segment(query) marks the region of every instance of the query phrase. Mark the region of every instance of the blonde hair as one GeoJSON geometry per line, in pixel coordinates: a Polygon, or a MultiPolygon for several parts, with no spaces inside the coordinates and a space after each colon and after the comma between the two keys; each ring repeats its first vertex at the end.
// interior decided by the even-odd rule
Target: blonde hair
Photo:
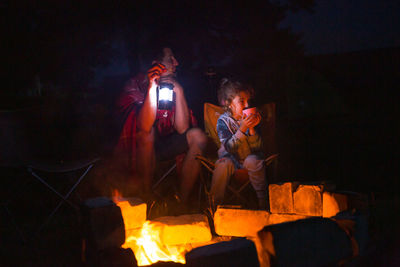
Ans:
{"type": "Polygon", "coordinates": [[[227,79],[229,78],[223,78],[220,83],[219,89],[218,92],[218,98],[219,104],[223,107],[225,111],[230,111],[229,107],[235,97],[241,93],[239,92],[247,92],[250,96],[251,99],[254,95],[254,90],[251,86],[247,85],[244,84],[238,81],[227,79]]]}

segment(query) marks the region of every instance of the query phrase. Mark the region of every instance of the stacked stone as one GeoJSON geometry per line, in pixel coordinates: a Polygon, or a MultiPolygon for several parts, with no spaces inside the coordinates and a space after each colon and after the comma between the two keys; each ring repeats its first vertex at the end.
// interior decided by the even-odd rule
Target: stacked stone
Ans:
{"type": "Polygon", "coordinates": [[[259,231],[268,225],[298,220],[306,218],[307,216],[292,214],[271,214],[270,212],[262,210],[250,210],[237,208],[226,206],[219,206],[214,215],[214,221],[215,231],[218,235],[223,236],[246,237],[255,237],[259,231]]]}
{"type": "Polygon", "coordinates": [[[125,236],[124,221],[121,213],[121,209],[112,201],[108,198],[102,197],[89,199],[82,204],[83,237],[82,242],[82,260],[89,266],[102,266],[119,265],[124,266],[127,264],[131,264],[132,266],[136,266],[136,260],[131,250],[122,248],[120,247],[125,241],[125,236]]]}
{"type": "Polygon", "coordinates": [[[323,183],[305,184],[301,184],[297,182],[285,182],[287,183],[275,184],[270,184],[269,189],[270,211],[274,214],[294,214],[307,216],[332,217],[340,212],[351,209],[365,209],[367,206],[367,198],[361,194],[350,192],[332,192],[332,186],[323,183]]]}

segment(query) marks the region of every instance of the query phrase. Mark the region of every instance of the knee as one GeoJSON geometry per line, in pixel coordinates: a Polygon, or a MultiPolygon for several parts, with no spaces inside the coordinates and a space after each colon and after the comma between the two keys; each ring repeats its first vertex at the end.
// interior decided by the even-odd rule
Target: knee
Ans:
{"type": "Polygon", "coordinates": [[[149,132],[150,131],[137,130],[136,135],[136,142],[138,146],[142,146],[153,145],[154,141],[154,133],[153,129],[149,132]]]}
{"type": "Polygon", "coordinates": [[[198,128],[193,128],[189,130],[188,131],[186,135],[189,147],[193,147],[194,146],[199,148],[203,151],[206,146],[207,142],[207,137],[205,133],[200,129],[198,128]]]}
{"type": "Polygon", "coordinates": [[[215,169],[222,169],[227,170],[229,173],[233,173],[235,169],[234,163],[230,159],[226,158],[220,158],[215,164],[215,169]]]}
{"type": "Polygon", "coordinates": [[[255,155],[250,155],[244,160],[243,167],[250,171],[258,171],[264,168],[264,159],[261,158],[255,155]]]}

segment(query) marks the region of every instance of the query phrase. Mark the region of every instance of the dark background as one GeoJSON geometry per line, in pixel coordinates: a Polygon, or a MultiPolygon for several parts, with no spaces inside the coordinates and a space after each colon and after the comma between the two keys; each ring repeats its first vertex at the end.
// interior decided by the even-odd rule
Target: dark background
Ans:
{"type": "MultiPolygon", "coordinates": [[[[232,76],[249,81],[257,89],[256,105],[275,101],[277,108],[277,151],[279,155],[279,173],[276,181],[314,181],[329,180],[335,183],[338,189],[367,193],[371,206],[370,226],[371,248],[358,266],[397,266],[399,246],[398,216],[399,212],[398,131],[397,127],[399,114],[396,95],[400,82],[399,4],[395,1],[337,1],[303,0],[269,1],[0,1],[0,60],[1,64],[0,115],[1,219],[2,255],[14,265],[75,266],[82,263],[82,227],[74,211],[64,204],[40,237],[31,235],[60,200],[25,171],[27,160],[42,159],[59,162],[99,155],[102,160],[82,183],[72,200],[79,201],[79,197],[109,195],[117,174],[108,171],[110,155],[119,133],[115,121],[115,101],[125,82],[139,71],[141,50],[155,43],[171,45],[179,63],[178,78],[185,89],[188,103],[201,123],[204,101],[216,103],[216,86],[221,77],[232,76]],[[217,74],[212,78],[205,74],[211,66],[217,74]],[[21,242],[21,237],[33,239],[33,243],[21,242]]],[[[67,192],[67,179],[52,178],[60,192],[67,192]]]]}
{"type": "MultiPolygon", "coordinates": [[[[216,86],[220,78],[226,76],[239,77],[253,84],[257,91],[256,104],[277,102],[277,140],[280,157],[279,180],[332,180],[341,188],[359,191],[392,191],[398,189],[397,158],[395,146],[397,139],[396,123],[398,111],[394,95],[399,88],[399,47],[381,42],[374,46],[350,46],[347,52],[344,43],[352,38],[342,39],[340,49],[324,48],[310,36],[307,19],[321,9],[321,2],[310,0],[244,3],[237,1],[196,2],[176,1],[63,1],[55,3],[51,1],[6,2],[0,5],[2,44],[0,50],[3,66],[1,97],[3,145],[1,159],[4,165],[17,164],[27,155],[31,157],[50,157],[58,159],[77,158],[94,153],[105,155],[111,151],[118,134],[113,115],[115,100],[127,79],[139,71],[140,50],[155,43],[166,43],[172,47],[179,62],[178,77],[186,90],[188,102],[201,123],[203,102],[216,103],[216,86]],[[209,67],[213,67],[217,75],[212,79],[205,74],[209,67]]],[[[341,3],[342,7],[323,7],[324,14],[334,14],[336,18],[332,23],[335,34],[326,33],[337,45],[341,27],[345,29],[361,25],[348,20],[346,25],[337,18],[341,11],[352,10],[356,19],[357,6],[341,3]]],[[[388,33],[398,29],[398,24],[391,24],[388,33]]],[[[362,11],[369,10],[367,5],[358,7],[362,11]]],[[[314,37],[321,39],[321,28],[314,37]]],[[[368,32],[369,25],[365,24],[364,32],[368,32]]]]}

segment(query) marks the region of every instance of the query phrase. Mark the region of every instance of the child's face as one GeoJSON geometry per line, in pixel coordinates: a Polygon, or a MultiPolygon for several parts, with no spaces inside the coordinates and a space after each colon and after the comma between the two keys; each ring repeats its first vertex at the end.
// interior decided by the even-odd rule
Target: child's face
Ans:
{"type": "Polygon", "coordinates": [[[233,117],[237,118],[235,119],[242,117],[243,113],[243,109],[247,108],[249,106],[248,104],[249,98],[250,96],[248,92],[246,92],[242,91],[233,99],[229,107],[232,113],[233,117]]]}

